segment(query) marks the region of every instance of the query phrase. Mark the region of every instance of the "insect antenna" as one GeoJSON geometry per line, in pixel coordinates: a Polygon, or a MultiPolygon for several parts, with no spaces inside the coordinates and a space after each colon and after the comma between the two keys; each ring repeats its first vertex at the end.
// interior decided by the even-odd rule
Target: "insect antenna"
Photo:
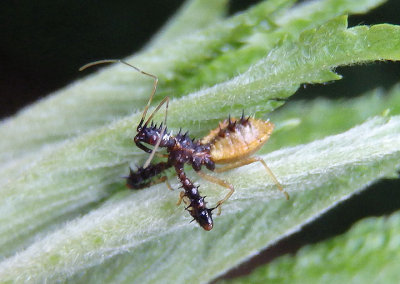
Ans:
{"type": "Polygon", "coordinates": [[[155,114],[161,107],[166,102],[166,108],[164,120],[164,125],[161,131],[160,136],[155,146],[148,159],[145,163],[143,168],[145,168],[149,165],[155,154],[155,153],[161,142],[161,140],[165,132],[166,128],[167,111],[168,109],[169,97],[165,97],[149,117],[143,125],[143,123],[146,118],[147,112],[150,106],[158,85],[158,77],[150,73],[144,71],[135,66],[132,65],[122,60],[118,59],[106,59],[92,62],[85,65],[78,69],[82,71],[93,66],[102,64],[111,63],[121,63],[126,65],[132,68],[140,73],[148,76],[154,79],[153,88],[152,92],[148,101],[143,111],[141,119],[136,130],[140,131],[141,129],[146,127],[151,120],[155,114]]]}
{"type": "Polygon", "coordinates": [[[139,130],[142,126],[143,122],[144,121],[148,110],[153,98],[157,88],[158,82],[158,77],[150,73],[144,71],[135,66],[132,65],[122,60],[118,59],[104,59],[106,60],[101,60],[92,62],[85,65],[78,69],[80,70],[78,71],[82,71],[90,67],[101,64],[112,63],[121,63],[126,65],[132,68],[140,73],[148,76],[154,79],[153,88],[152,92],[148,101],[144,109],[138,128],[139,130]]]}

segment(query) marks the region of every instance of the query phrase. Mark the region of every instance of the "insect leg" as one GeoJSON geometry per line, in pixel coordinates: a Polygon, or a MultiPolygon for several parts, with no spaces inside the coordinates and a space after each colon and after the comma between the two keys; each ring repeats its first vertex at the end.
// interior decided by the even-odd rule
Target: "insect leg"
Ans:
{"type": "Polygon", "coordinates": [[[185,196],[185,192],[183,191],[181,191],[180,194],[179,198],[176,204],[178,207],[180,205],[185,196]]]}
{"type": "Polygon", "coordinates": [[[167,177],[165,176],[164,176],[160,178],[161,182],[165,182],[169,190],[173,191],[173,189],[171,185],[168,181],[167,177]]]}
{"type": "Polygon", "coordinates": [[[147,125],[154,115],[162,106],[165,102],[166,106],[164,120],[164,124],[160,134],[159,138],[154,147],[154,148],[149,157],[146,161],[143,167],[145,168],[148,167],[154,156],[160,144],[166,129],[167,125],[167,117],[169,101],[169,97],[165,97],[160,103],[150,116],[144,125],[147,126],[147,125]]]}
{"type": "Polygon", "coordinates": [[[224,202],[230,198],[230,197],[234,192],[234,187],[230,184],[226,182],[225,181],[210,175],[204,173],[200,171],[195,172],[201,177],[206,180],[210,182],[214,183],[229,189],[230,191],[223,199],[217,202],[216,208],[218,208],[217,216],[221,214],[221,206],[224,202]]]}
{"type": "Polygon", "coordinates": [[[165,176],[163,176],[158,179],[154,181],[150,182],[148,186],[150,186],[155,185],[160,183],[165,182],[167,187],[168,187],[169,190],[173,191],[173,189],[169,182],[168,181],[167,177],[165,176]]]}
{"type": "Polygon", "coordinates": [[[224,172],[232,169],[247,165],[252,163],[259,162],[263,165],[266,170],[268,174],[272,179],[278,188],[285,196],[288,201],[289,199],[289,195],[283,188],[271,170],[267,165],[263,159],[259,157],[248,157],[241,160],[227,165],[216,169],[214,171],[218,173],[224,172]]]}

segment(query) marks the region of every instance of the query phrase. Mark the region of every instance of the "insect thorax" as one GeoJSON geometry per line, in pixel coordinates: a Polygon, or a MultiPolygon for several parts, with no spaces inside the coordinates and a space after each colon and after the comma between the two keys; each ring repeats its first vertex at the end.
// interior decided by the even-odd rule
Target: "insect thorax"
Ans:
{"type": "Polygon", "coordinates": [[[199,141],[193,140],[186,134],[183,135],[179,134],[175,138],[175,142],[174,146],[168,149],[169,155],[169,162],[175,164],[190,164],[195,171],[199,171],[203,165],[209,169],[214,171],[215,165],[213,161],[212,161],[210,152],[211,148],[210,143],[203,144],[199,141]]]}

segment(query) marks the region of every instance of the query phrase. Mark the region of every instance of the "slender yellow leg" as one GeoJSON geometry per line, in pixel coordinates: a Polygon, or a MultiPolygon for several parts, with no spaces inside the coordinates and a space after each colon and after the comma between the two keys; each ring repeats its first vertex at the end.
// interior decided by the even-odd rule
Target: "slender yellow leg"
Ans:
{"type": "Polygon", "coordinates": [[[224,172],[232,169],[247,165],[253,163],[257,162],[261,162],[268,174],[272,179],[278,188],[285,196],[288,201],[289,199],[289,195],[283,188],[273,173],[262,158],[258,157],[248,157],[241,160],[224,166],[216,169],[214,171],[218,173],[224,172]]]}
{"type": "Polygon", "coordinates": [[[221,206],[226,200],[230,198],[230,197],[234,192],[234,187],[230,184],[226,182],[225,181],[210,175],[204,173],[200,171],[199,171],[197,172],[196,172],[199,176],[208,181],[219,185],[229,189],[230,191],[223,199],[217,202],[216,208],[218,208],[217,216],[221,214],[221,206]]]}
{"type": "Polygon", "coordinates": [[[185,196],[185,192],[183,191],[179,193],[181,194],[180,195],[178,200],[176,204],[178,207],[180,205],[182,201],[185,196]]]}
{"type": "Polygon", "coordinates": [[[160,177],[159,181],[158,179],[159,183],[164,182],[165,182],[169,190],[173,191],[173,189],[169,182],[168,181],[166,176],[162,176],[164,177],[160,177]]]}

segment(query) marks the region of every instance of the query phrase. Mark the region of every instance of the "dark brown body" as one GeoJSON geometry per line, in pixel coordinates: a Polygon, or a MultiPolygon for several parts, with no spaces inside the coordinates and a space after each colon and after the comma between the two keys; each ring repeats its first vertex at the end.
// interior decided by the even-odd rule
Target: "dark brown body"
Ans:
{"type": "MultiPolygon", "coordinates": [[[[131,172],[130,177],[128,177],[127,184],[134,188],[138,188],[138,185],[149,184],[149,179],[156,175],[161,173],[166,168],[174,167],[180,181],[184,190],[181,194],[179,203],[183,200],[187,206],[188,210],[194,219],[206,230],[210,230],[213,227],[211,211],[218,207],[231,196],[234,190],[231,185],[215,177],[202,173],[201,170],[203,166],[212,171],[220,172],[258,161],[262,162],[268,170],[270,172],[264,161],[257,158],[248,158],[254,153],[267,141],[273,131],[274,125],[270,122],[242,116],[240,119],[230,118],[220,123],[218,128],[213,130],[201,140],[191,140],[188,135],[179,133],[175,136],[170,135],[167,130],[161,137],[162,130],[162,126],[151,125],[150,127],[143,127],[139,124],[138,129],[138,133],[135,138],[135,142],[138,147],[150,153],[152,151],[141,142],[155,146],[158,140],[160,148],[166,148],[168,160],[157,164],[149,165],[148,170],[141,169],[136,172],[131,172]],[[184,169],[184,164],[189,164],[199,175],[208,180],[230,189],[230,191],[224,199],[218,202],[215,208],[209,209],[205,206],[204,198],[200,196],[198,189],[186,175],[184,169]],[[226,164],[224,168],[215,169],[215,164],[226,164]],[[134,181],[140,181],[140,183],[134,181]]],[[[273,175],[272,175],[278,186],[282,190],[279,183],[273,175]]]]}

